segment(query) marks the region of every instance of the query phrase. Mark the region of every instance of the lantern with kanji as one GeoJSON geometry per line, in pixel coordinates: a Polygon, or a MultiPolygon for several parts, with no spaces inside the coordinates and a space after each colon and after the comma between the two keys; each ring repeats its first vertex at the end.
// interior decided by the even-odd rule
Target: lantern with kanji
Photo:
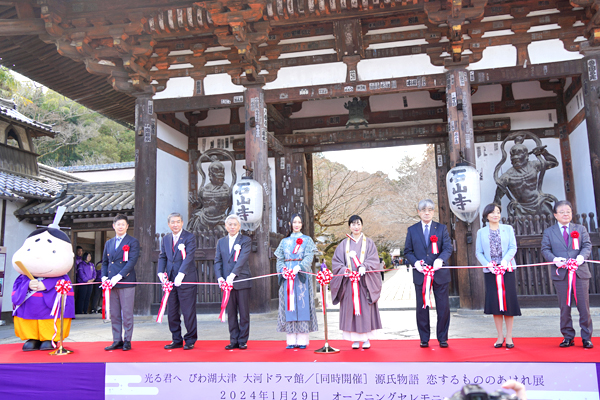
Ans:
{"type": "Polygon", "coordinates": [[[477,217],[480,204],[480,183],[479,172],[474,168],[464,163],[458,163],[456,167],[452,168],[448,173],[446,179],[446,183],[450,208],[457,218],[468,223],[472,223],[477,217]]]}
{"type": "Polygon", "coordinates": [[[242,177],[241,181],[235,184],[232,191],[233,195],[232,213],[236,215],[240,218],[243,230],[248,230],[252,231],[258,228],[261,224],[263,205],[263,188],[258,182],[249,177],[242,177]]]}

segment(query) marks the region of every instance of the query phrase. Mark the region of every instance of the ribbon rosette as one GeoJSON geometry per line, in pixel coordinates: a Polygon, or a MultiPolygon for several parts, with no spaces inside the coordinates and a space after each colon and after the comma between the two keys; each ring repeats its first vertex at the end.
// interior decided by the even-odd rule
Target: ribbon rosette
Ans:
{"type": "Polygon", "coordinates": [[[351,251],[348,253],[356,268],[358,269],[361,264],[361,263],[357,257],[357,255],[355,251],[351,251]]]}
{"type": "Polygon", "coordinates": [[[437,246],[438,238],[436,235],[432,235],[430,238],[430,240],[432,244],[432,252],[433,254],[437,254],[439,253],[438,244],[437,246]]]}
{"type": "Polygon", "coordinates": [[[577,263],[575,259],[569,258],[564,266],[568,271],[568,288],[567,305],[570,306],[571,296],[571,290],[575,298],[576,305],[577,305],[576,282],[576,272],[578,268],[577,263]]]}
{"type": "Polygon", "coordinates": [[[293,251],[293,254],[297,254],[303,242],[302,238],[298,238],[296,241],[296,245],[293,251]]]}
{"type": "Polygon", "coordinates": [[[572,246],[574,250],[579,250],[579,232],[575,231],[572,231],[570,235],[572,239],[572,246]]]}
{"type": "Polygon", "coordinates": [[[434,277],[434,270],[433,266],[427,265],[425,264],[423,267],[424,280],[423,289],[422,287],[423,304],[422,308],[425,309],[427,306],[432,307],[431,298],[431,289],[434,277]]]}
{"type": "Polygon", "coordinates": [[[219,284],[219,286],[223,293],[221,307],[220,316],[219,314],[219,319],[221,322],[225,322],[225,312],[230,296],[231,290],[233,289],[233,285],[232,284],[228,284],[225,280],[222,280],[219,284]]]}
{"type": "Polygon", "coordinates": [[[236,262],[240,253],[241,249],[241,245],[239,244],[235,244],[234,247],[235,252],[234,257],[234,262],[236,262]]]}
{"type": "Polygon", "coordinates": [[[52,344],[53,348],[56,348],[55,340],[54,340],[58,333],[57,326],[56,322],[61,313],[60,312],[61,308],[63,307],[62,296],[67,294],[72,290],[72,286],[70,281],[62,279],[56,283],[55,288],[57,294],[50,314],[54,317],[54,333],[51,339],[52,344]]]}
{"type": "Polygon", "coordinates": [[[182,257],[185,261],[186,255],[185,244],[182,243],[178,245],[178,250],[182,251],[181,252],[182,257]]]}
{"type": "Polygon", "coordinates": [[[294,274],[292,269],[288,269],[287,267],[283,267],[282,271],[282,275],[287,281],[287,311],[294,311],[295,307],[294,284],[296,275],[294,274]]]}
{"type": "Polygon", "coordinates": [[[323,270],[322,270],[317,273],[316,279],[321,286],[323,286],[328,285],[331,281],[333,277],[333,275],[331,271],[327,269],[323,270]]]}
{"type": "Polygon", "coordinates": [[[103,292],[103,299],[104,297],[102,313],[102,318],[106,320],[110,320],[110,295],[112,287],[112,285],[110,281],[110,279],[106,279],[101,285],[101,288],[103,292]]]}
{"type": "Polygon", "coordinates": [[[496,277],[497,294],[499,305],[499,311],[506,311],[506,300],[504,280],[504,275],[507,270],[507,268],[492,261],[492,266],[490,270],[496,277]]]}
{"type": "Polygon", "coordinates": [[[354,310],[354,315],[361,315],[360,297],[359,292],[359,288],[360,274],[356,271],[352,271],[349,275],[350,280],[352,283],[352,295],[354,310]]]}
{"type": "Polygon", "coordinates": [[[128,245],[124,245],[126,246],[123,246],[124,255],[123,256],[123,261],[126,262],[128,261],[128,255],[130,248],[130,246],[128,245]]]}
{"type": "Polygon", "coordinates": [[[173,282],[169,281],[165,281],[162,285],[162,289],[164,293],[158,313],[156,321],[158,323],[162,323],[162,319],[166,308],[168,298],[169,298],[170,293],[173,289],[174,285],[173,282]]]}

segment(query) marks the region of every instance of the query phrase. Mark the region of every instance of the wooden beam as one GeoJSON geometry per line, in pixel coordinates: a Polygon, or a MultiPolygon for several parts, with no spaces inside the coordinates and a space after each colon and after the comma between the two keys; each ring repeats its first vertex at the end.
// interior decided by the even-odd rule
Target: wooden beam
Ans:
{"type": "Polygon", "coordinates": [[[270,133],[267,133],[267,138],[268,148],[269,148],[275,152],[280,155],[284,155],[284,147],[280,141],[274,136],[270,133]]]}
{"type": "Polygon", "coordinates": [[[186,162],[190,161],[189,160],[189,156],[188,152],[180,149],[166,142],[159,138],[157,138],[157,149],[161,150],[165,152],[186,162]]]}
{"type": "Polygon", "coordinates": [[[267,112],[269,120],[273,121],[274,125],[279,129],[283,129],[285,125],[286,119],[272,104],[267,104],[267,112]]]}
{"type": "Polygon", "coordinates": [[[10,36],[33,35],[37,35],[46,34],[45,23],[43,20],[39,19],[11,20],[7,20],[3,19],[0,22],[0,36],[10,36]]]}

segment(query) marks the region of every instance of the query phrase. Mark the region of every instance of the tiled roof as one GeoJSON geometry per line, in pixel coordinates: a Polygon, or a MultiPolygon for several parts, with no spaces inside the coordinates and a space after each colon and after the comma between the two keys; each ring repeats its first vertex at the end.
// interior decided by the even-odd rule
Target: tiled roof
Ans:
{"type": "Polygon", "coordinates": [[[76,176],[67,172],[39,163],[38,164],[39,176],[50,179],[63,183],[80,182],[87,182],[87,180],[76,176]]]}
{"type": "Polygon", "coordinates": [[[76,172],[101,171],[99,170],[111,170],[120,169],[135,168],[135,162],[134,161],[130,162],[114,163],[109,164],[89,165],[70,166],[64,167],[58,167],[60,170],[71,173],[76,172]]]}
{"type": "Polygon", "coordinates": [[[28,126],[44,132],[49,133],[53,136],[56,133],[51,125],[41,123],[36,121],[29,118],[17,111],[15,103],[11,100],[1,99],[0,97],[0,114],[6,117],[23,125],[27,125],[28,126]]]}
{"type": "Polygon", "coordinates": [[[135,200],[135,182],[131,181],[122,181],[118,182],[101,182],[67,183],[66,188],[57,198],[50,202],[47,202],[25,206],[18,210],[17,214],[22,217],[30,217],[44,215],[54,215],[58,206],[63,206],[67,207],[66,214],[79,214],[83,217],[94,217],[95,213],[102,212],[114,213],[118,212],[131,214],[133,212],[135,200]]]}
{"type": "Polygon", "coordinates": [[[38,179],[11,174],[6,172],[0,171],[0,197],[7,199],[21,200],[34,199],[52,199],[63,189],[60,183],[52,180],[42,179],[38,179]]]}

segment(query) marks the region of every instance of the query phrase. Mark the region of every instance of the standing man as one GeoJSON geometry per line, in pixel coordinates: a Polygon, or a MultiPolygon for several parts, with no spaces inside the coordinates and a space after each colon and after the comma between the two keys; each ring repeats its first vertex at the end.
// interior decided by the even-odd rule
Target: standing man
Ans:
{"type": "Polygon", "coordinates": [[[110,300],[110,314],[113,338],[113,343],[104,349],[108,351],[116,349],[131,350],[131,341],[134,321],[133,314],[135,291],[135,285],[127,284],[136,281],[135,265],[138,259],[140,247],[138,240],[127,234],[129,226],[127,216],[119,213],[114,219],[113,226],[116,236],[106,242],[103,253],[102,266],[102,282],[109,279],[112,285],[110,300]]]}
{"type": "Polygon", "coordinates": [[[587,229],[582,225],[571,223],[572,217],[572,206],[569,201],[564,200],[556,202],[553,211],[557,224],[547,228],[544,232],[541,245],[541,252],[546,261],[554,263],[551,275],[558,297],[560,312],[560,328],[564,338],[559,347],[567,347],[574,346],[574,338],[576,334],[571,317],[571,306],[566,304],[570,296],[567,259],[575,259],[577,266],[573,291],[579,313],[579,323],[581,330],[581,335],[584,348],[594,348],[591,340],[593,329],[589,306],[589,286],[591,275],[589,267],[584,261],[590,257],[592,246],[587,229]]]}
{"type": "Polygon", "coordinates": [[[453,248],[449,234],[445,225],[432,221],[434,214],[434,204],[432,200],[426,199],[418,203],[417,210],[421,221],[408,228],[405,244],[404,255],[406,260],[415,267],[413,271],[413,281],[416,291],[417,307],[416,311],[417,323],[420,339],[420,347],[425,348],[429,346],[430,332],[430,325],[429,308],[424,306],[423,286],[425,281],[424,266],[432,266],[435,271],[432,286],[435,298],[437,317],[437,338],[441,348],[448,348],[448,332],[450,320],[449,291],[449,285],[451,278],[450,271],[442,268],[452,253],[453,248]]]}
{"type": "Polygon", "coordinates": [[[251,239],[239,233],[242,223],[237,215],[229,215],[224,222],[229,235],[218,240],[216,251],[214,269],[219,283],[226,281],[233,286],[227,306],[228,321],[230,336],[230,344],[224,347],[228,350],[238,348],[243,350],[247,349],[247,342],[249,335],[250,313],[249,306],[251,281],[236,282],[251,277],[248,261],[251,249],[251,239]]]}
{"type": "Polygon", "coordinates": [[[198,276],[194,258],[196,247],[196,238],[194,234],[182,229],[183,225],[182,216],[178,213],[171,213],[168,217],[168,225],[172,232],[166,235],[162,241],[158,264],[158,277],[162,283],[169,281],[174,282],[174,287],[167,299],[169,328],[172,334],[172,342],[163,347],[168,350],[183,347],[185,351],[193,349],[197,338],[197,318],[196,314],[197,292],[197,285],[190,284],[182,286],[182,282],[198,282],[198,276]],[[181,314],[183,314],[184,322],[187,333],[182,338],[181,331],[181,314]]]}

